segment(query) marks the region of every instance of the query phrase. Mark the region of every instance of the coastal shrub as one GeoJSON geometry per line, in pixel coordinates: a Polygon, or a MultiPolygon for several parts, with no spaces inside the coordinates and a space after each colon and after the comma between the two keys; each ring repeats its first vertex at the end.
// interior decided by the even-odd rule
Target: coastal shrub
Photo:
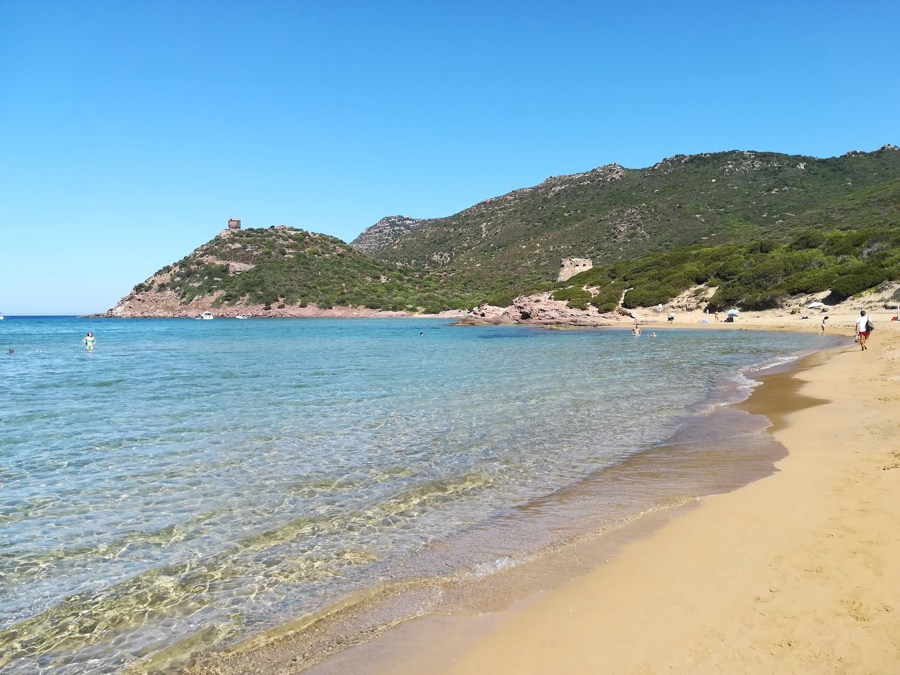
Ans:
{"type": "Polygon", "coordinates": [[[552,299],[559,301],[566,301],[570,307],[583,310],[587,309],[593,297],[590,292],[580,287],[571,286],[567,288],[557,290],[552,293],[552,299]]]}
{"type": "Polygon", "coordinates": [[[445,304],[434,301],[430,301],[420,307],[422,312],[428,314],[437,314],[446,309],[445,304]]]}
{"type": "Polygon", "coordinates": [[[783,260],[775,258],[766,258],[759,261],[757,264],[738,275],[737,283],[751,290],[758,290],[767,289],[776,286],[785,280],[788,275],[783,260]]]}
{"type": "Polygon", "coordinates": [[[711,311],[723,311],[735,307],[742,307],[746,293],[745,289],[729,284],[721,285],[710,299],[707,308],[711,311]]]}
{"type": "Polygon", "coordinates": [[[621,306],[627,309],[633,309],[639,307],[643,307],[654,306],[662,303],[666,303],[672,296],[667,291],[658,286],[653,286],[649,284],[642,284],[644,285],[634,287],[626,293],[621,306]]]}
{"type": "Polygon", "coordinates": [[[772,239],[763,239],[751,243],[747,248],[747,253],[756,254],[760,253],[765,254],[770,253],[777,248],[777,243],[772,239]]]}
{"type": "Polygon", "coordinates": [[[778,289],[786,296],[816,293],[827,290],[831,287],[831,283],[835,276],[826,269],[815,269],[813,270],[807,270],[789,277],[778,289]]]}
{"type": "Polygon", "coordinates": [[[680,273],[687,280],[696,284],[703,284],[708,280],[710,275],[706,266],[700,261],[695,261],[684,264],[681,268],[680,273]]]}
{"type": "Polygon", "coordinates": [[[599,312],[606,313],[614,311],[618,306],[624,288],[624,284],[619,281],[614,283],[610,283],[598,289],[597,294],[591,299],[591,303],[599,312]]]}
{"type": "Polygon", "coordinates": [[[724,259],[715,267],[714,276],[724,281],[736,278],[753,264],[752,258],[745,257],[744,253],[736,253],[724,259]]]}
{"type": "Polygon", "coordinates": [[[846,256],[854,256],[860,249],[862,243],[859,238],[859,233],[854,231],[837,231],[829,234],[823,248],[828,255],[833,257],[846,256]]]}
{"type": "Polygon", "coordinates": [[[476,303],[476,305],[483,304],[488,304],[493,306],[506,307],[512,305],[515,299],[520,293],[508,292],[504,293],[498,293],[488,297],[480,303],[476,303]]]}
{"type": "Polygon", "coordinates": [[[763,291],[763,292],[747,296],[742,303],[744,308],[750,310],[764,310],[777,308],[781,306],[781,301],[782,295],[773,291],[763,291]]]}
{"type": "Polygon", "coordinates": [[[636,280],[632,289],[626,294],[622,304],[624,308],[632,309],[638,307],[652,306],[665,303],[688,289],[693,285],[693,281],[679,271],[659,279],[654,275],[647,279],[636,280]]]}
{"type": "Polygon", "coordinates": [[[857,266],[846,271],[834,279],[831,288],[831,297],[838,301],[844,300],[856,294],[878,285],[880,283],[891,278],[890,272],[882,267],[867,264],[857,266]]]}
{"type": "Polygon", "coordinates": [[[278,294],[270,289],[257,289],[249,293],[249,300],[251,304],[259,304],[270,305],[278,300],[278,294]]]}
{"type": "Polygon", "coordinates": [[[569,282],[585,286],[602,286],[608,284],[616,276],[610,276],[612,273],[613,266],[595,267],[580,273],[569,279],[569,282]]]}
{"type": "Polygon", "coordinates": [[[826,235],[822,232],[818,230],[807,230],[794,238],[789,247],[794,250],[811,249],[816,249],[822,247],[826,241],[826,235]]]}

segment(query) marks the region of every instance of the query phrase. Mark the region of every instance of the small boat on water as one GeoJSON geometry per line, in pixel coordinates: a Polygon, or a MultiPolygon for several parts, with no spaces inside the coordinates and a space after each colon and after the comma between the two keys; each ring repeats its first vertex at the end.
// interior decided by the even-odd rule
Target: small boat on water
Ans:
{"type": "Polygon", "coordinates": [[[0,320],[3,320],[4,318],[4,316],[1,311],[0,314],[0,320]]]}
{"type": "Polygon", "coordinates": [[[214,319],[214,315],[210,312],[209,311],[205,311],[200,314],[199,318],[203,320],[210,320],[214,319]]]}
{"type": "Polygon", "coordinates": [[[247,319],[248,317],[244,315],[238,314],[233,317],[236,319],[247,319]]]}

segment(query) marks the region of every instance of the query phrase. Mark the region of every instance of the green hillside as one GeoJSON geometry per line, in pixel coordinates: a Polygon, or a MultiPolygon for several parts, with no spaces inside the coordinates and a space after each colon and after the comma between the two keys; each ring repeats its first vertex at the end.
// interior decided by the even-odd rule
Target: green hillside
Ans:
{"type": "Polygon", "coordinates": [[[594,268],[555,286],[554,299],[568,300],[571,306],[584,307],[591,303],[601,311],[612,311],[625,290],[623,306],[627,308],[645,307],[661,304],[698,285],[717,288],[709,300],[709,310],[719,311],[732,307],[761,310],[779,307],[785,298],[795,295],[806,295],[830,290],[825,303],[836,303],[888,281],[897,279],[900,268],[900,227],[875,227],[830,231],[808,230],[781,245],[772,239],[762,239],[749,244],[730,244],[707,247],[686,247],[667,252],[644,255],[637,259],[594,268]]]}
{"type": "Polygon", "coordinates": [[[537,186],[492,199],[447,218],[422,221],[419,227],[374,253],[382,259],[424,269],[448,268],[462,274],[478,277],[483,284],[503,287],[503,277],[525,278],[534,285],[554,276],[562,257],[588,257],[597,265],[688,246],[746,243],[763,238],[785,243],[801,230],[876,226],[896,227],[900,222],[897,182],[900,178],[900,151],[889,146],[873,153],[852,153],[836,158],[825,159],[769,153],[729,152],[669,158],[646,170],[628,170],[614,165],[583,174],[553,178],[537,186]]]}
{"type": "Polygon", "coordinates": [[[263,229],[227,230],[174,264],[165,267],[133,290],[120,304],[137,299],[150,304],[156,298],[174,296],[180,304],[188,305],[199,299],[213,298],[212,307],[262,305],[267,309],[288,305],[306,306],[312,304],[324,309],[340,306],[356,306],[374,309],[436,312],[460,302],[466,294],[460,285],[443,273],[399,268],[358,252],[337,238],[282,226],[263,229]]]}
{"type": "Polygon", "coordinates": [[[872,153],[855,152],[827,159],[769,153],[735,151],[668,158],[649,168],[634,170],[610,164],[584,173],[551,178],[543,183],[482,202],[453,216],[425,221],[392,216],[371,227],[350,245],[332,237],[284,227],[227,231],[137,287],[125,300],[165,293],[188,305],[199,298],[213,298],[216,305],[352,306],[407,311],[469,308],[484,302],[506,305],[518,294],[555,289],[555,297],[611,309],[627,287],[626,307],[662,303],[698,283],[718,287],[711,307],[738,305],[748,308],[775,307],[786,296],[831,290],[834,301],[900,277],[900,149],[887,146],[872,153]],[[560,285],[555,282],[562,258],[592,258],[594,269],[560,285]]]}

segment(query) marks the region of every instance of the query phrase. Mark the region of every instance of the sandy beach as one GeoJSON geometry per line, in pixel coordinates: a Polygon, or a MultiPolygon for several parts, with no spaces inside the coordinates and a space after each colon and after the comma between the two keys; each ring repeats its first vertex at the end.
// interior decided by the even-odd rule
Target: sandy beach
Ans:
{"type": "MultiPolygon", "coordinates": [[[[853,344],[811,357],[790,374],[771,377],[745,405],[774,419],[773,434],[790,451],[776,474],[728,494],[706,498],[698,509],[675,518],[647,538],[627,544],[617,556],[564,586],[539,594],[500,614],[473,619],[456,634],[467,646],[433,671],[458,674],[505,673],[542,673],[783,672],[900,673],[900,437],[900,333],[895,322],[881,320],[866,353],[853,344]]],[[[395,663],[382,672],[415,672],[419,665],[412,658],[407,668],[395,663]]]]}
{"type": "MultiPolygon", "coordinates": [[[[772,434],[788,451],[774,474],[728,493],[702,498],[694,507],[656,515],[607,544],[608,555],[598,558],[575,553],[560,557],[552,581],[511,597],[484,598],[484,609],[463,614],[431,616],[403,623],[364,644],[344,650],[306,671],[315,675],[446,673],[456,675],[547,673],[771,673],[900,673],[900,385],[900,322],[891,322],[892,311],[871,312],[877,328],[865,353],[852,340],[856,308],[831,313],[826,332],[847,337],[847,344],[813,355],[788,372],[771,375],[741,407],[772,419],[772,434]]],[[[245,651],[240,657],[189,672],[296,672],[296,653],[288,641],[245,651]]],[[[736,323],[716,323],[700,313],[679,315],[675,327],[818,331],[822,316],[747,314],[736,323]]],[[[651,315],[639,317],[646,330],[666,330],[667,324],[651,315]]]]}

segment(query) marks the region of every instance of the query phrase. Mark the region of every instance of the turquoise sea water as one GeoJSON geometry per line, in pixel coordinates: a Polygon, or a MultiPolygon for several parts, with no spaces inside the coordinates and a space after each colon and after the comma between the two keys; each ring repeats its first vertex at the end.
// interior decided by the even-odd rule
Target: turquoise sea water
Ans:
{"type": "Polygon", "coordinates": [[[726,474],[757,471],[772,458],[753,448],[765,425],[718,405],[745,398],[759,369],[835,344],[831,340],[798,333],[668,330],[636,338],[626,329],[557,331],[518,327],[455,327],[439,319],[321,320],[103,320],[7,317],[0,327],[0,671],[60,673],[115,672],[143,662],[176,645],[219,646],[326,608],[363,589],[404,579],[471,578],[512,564],[573,535],[723,488],[726,474]],[[88,329],[99,339],[92,353],[80,343],[88,329]],[[580,499],[562,498],[578,484],[580,499]]]}

